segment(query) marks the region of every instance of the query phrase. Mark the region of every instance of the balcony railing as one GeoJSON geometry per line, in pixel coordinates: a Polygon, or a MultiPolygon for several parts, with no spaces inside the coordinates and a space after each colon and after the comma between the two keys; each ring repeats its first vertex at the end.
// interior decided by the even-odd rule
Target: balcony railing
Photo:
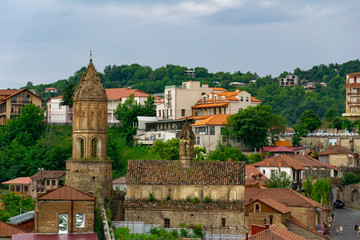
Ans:
{"type": "Polygon", "coordinates": [[[11,100],[11,103],[14,104],[30,104],[33,102],[29,100],[24,100],[20,101],[16,100],[11,100]]]}
{"type": "Polygon", "coordinates": [[[11,111],[11,113],[9,114],[14,115],[20,115],[20,110],[18,111],[11,111]]]}
{"type": "Polygon", "coordinates": [[[347,104],[350,105],[360,105],[360,101],[348,101],[347,104]]]}
{"type": "Polygon", "coordinates": [[[360,95],[360,91],[359,93],[357,92],[348,92],[347,95],[360,95]]]}

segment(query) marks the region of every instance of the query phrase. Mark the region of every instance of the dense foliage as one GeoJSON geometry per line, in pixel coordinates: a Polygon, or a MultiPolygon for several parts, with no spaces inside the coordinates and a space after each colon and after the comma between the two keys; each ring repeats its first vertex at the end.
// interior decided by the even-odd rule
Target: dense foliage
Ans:
{"type": "Polygon", "coordinates": [[[292,187],[292,183],[290,177],[285,171],[281,171],[281,170],[279,167],[273,174],[272,172],[270,179],[265,182],[266,187],[271,188],[290,188],[292,187]]]}
{"type": "Polygon", "coordinates": [[[313,183],[311,179],[312,178],[307,178],[307,179],[303,181],[303,187],[302,189],[304,193],[304,195],[316,201],[325,205],[327,204],[327,196],[329,192],[330,192],[332,188],[330,179],[326,178],[319,178],[313,183]]]}
{"type": "Polygon", "coordinates": [[[0,196],[2,209],[0,207],[0,221],[7,222],[9,218],[20,214],[25,212],[34,210],[35,206],[35,200],[30,197],[19,196],[18,194],[6,192],[0,192],[0,196]]]}
{"type": "MultiPolygon", "coordinates": [[[[328,109],[333,109],[337,116],[345,111],[345,74],[360,71],[360,60],[354,60],[341,64],[332,64],[315,66],[308,70],[302,70],[297,68],[292,72],[285,72],[280,75],[281,78],[289,74],[294,74],[298,75],[300,83],[306,80],[315,82],[316,86],[315,90],[307,92],[302,86],[279,88],[279,80],[271,76],[260,77],[255,73],[242,73],[238,71],[233,73],[223,72],[209,73],[207,69],[202,67],[195,68],[197,80],[207,84],[211,87],[221,87],[230,90],[236,89],[228,84],[234,82],[250,83],[251,80],[256,80],[256,82],[240,89],[250,92],[255,97],[263,101],[263,104],[271,106],[274,113],[280,115],[286,119],[288,125],[292,125],[296,124],[302,113],[306,110],[312,110],[322,119],[328,109]],[[327,87],[322,87],[319,83],[325,82],[327,87]]],[[[168,64],[168,65],[154,69],[148,66],[142,66],[138,64],[131,65],[111,66],[106,66],[103,73],[99,72],[99,76],[105,89],[107,88],[129,87],[139,89],[151,94],[156,93],[163,93],[165,86],[172,85],[179,85],[184,81],[195,79],[185,75],[184,72],[189,69],[186,67],[168,64]]],[[[46,100],[53,96],[63,94],[66,87],[70,84],[77,85],[86,67],[83,67],[72,76],[67,79],[61,80],[51,84],[42,84],[35,86],[30,82],[24,87],[31,89],[35,89],[37,93],[46,100]],[[60,91],[56,94],[52,93],[44,93],[45,87],[55,87],[60,91]]]]}

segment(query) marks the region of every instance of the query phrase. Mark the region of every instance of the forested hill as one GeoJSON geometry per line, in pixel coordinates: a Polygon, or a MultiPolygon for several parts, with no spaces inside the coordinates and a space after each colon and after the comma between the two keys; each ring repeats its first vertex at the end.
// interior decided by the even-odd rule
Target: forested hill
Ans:
{"type": "MultiPolygon", "coordinates": [[[[116,66],[106,66],[103,73],[99,72],[99,75],[105,88],[110,88],[129,87],[143,90],[149,93],[162,93],[166,85],[181,85],[182,81],[197,80],[206,83],[211,87],[217,86],[230,90],[235,90],[229,86],[229,82],[236,82],[249,83],[252,79],[257,82],[241,89],[249,92],[254,96],[272,107],[275,113],[281,115],[287,119],[289,125],[295,124],[304,110],[314,110],[322,119],[327,109],[332,108],[336,110],[339,115],[345,111],[345,77],[347,73],[356,72],[360,72],[360,60],[354,60],[341,64],[332,64],[315,66],[308,70],[302,70],[297,68],[292,72],[285,72],[280,75],[280,78],[288,74],[295,74],[299,76],[299,81],[305,80],[314,81],[317,83],[324,82],[328,84],[327,87],[322,87],[318,83],[315,90],[311,92],[307,92],[300,86],[293,88],[288,87],[284,88],[278,88],[278,78],[270,76],[261,77],[254,73],[242,73],[239,71],[232,73],[225,72],[209,73],[207,69],[202,67],[195,68],[196,74],[196,79],[184,75],[184,72],[190,68],[176,65],[169,65],[155,69],[137,64],[116,66]]],[[[55,87],[60,91],[56,95],[60,95],[66,86],[72,83],[77,85],[86,67],[83,67],[72,76],[65,80],[60,80],[51,84],[42,84],[34,86],[29,82],[25,88],[34,89],[46,100],[54,96],[54,93],[44,93],[45,87],[55,87]]]]}

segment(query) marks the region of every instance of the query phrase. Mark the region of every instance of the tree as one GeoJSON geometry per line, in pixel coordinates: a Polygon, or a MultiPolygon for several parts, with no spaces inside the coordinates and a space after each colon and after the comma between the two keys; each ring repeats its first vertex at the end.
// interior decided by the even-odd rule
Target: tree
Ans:
{"type": "Polygon", "coordinates": [[[164,142],[160,140],[156,140],[151,148],[150,152],[158,154],[163,160],[178,160],[179,158],[179,139],[175,138],[173,138],[169,140],[165,142],[164,142]]]}
{"type": "Polygon", "coordinates": [[[29,196],[25,197],[26,196],[20,196],[14,193],[8,192],[0,192],[0,198],[2,203],[3,209],[0,210],[0,221],[7,222],[9,218],[18,215],[21,211],[23,212],[30,211],[34,210],[35,204],[35,200],[33,199],[29,196]]]}
{"type": "Polygon", "coordinates": [[[272,127],[274,116],[272,110],[270,106],[260,105],[254,106],[256,107],[251,106],[239,112],[228,117],[228,121],[230,129],[229,133],[231,138],[234,139],[238,137],[244,140],[245,145],[246,145],[253,149],[256,148],[260,148],[260,147],[268,144],[268,137],[270,133],[269,131],[272,127]]]}
{"type": "Polygon", "coordinates": [[[314,184],[313,187],[313,193],[311,198],[316,201],[321,203],[322,204],[326,205],[327,203],[327,195],[331,190],[332,188],[330,179],[324,178],[318,178],[314,184]]]}
{"type": "Polygon", "coordinates": [[[302,185],[302,189],[307,197],[311,198],[311,197],[313,193],[313,186],[312,181],[310,177],[307,178],[307,179],[303,181],[302,185]]]}
{"type": "Polygon", "coordinates": [[[332,108],[329,108],[326,112],[324,118],[324,120],[328,122],[332,122],[334,118],[338,116],[338,114],[336,110],[332,108]]]}
{"type": "Polygon", "coordinates": [[[269,129],[269,134],[271,141],[271,145],[273,145],[275,141],[279,140],[279,134],[286,129],[286,119],[280,115],[272,114],[271,122],[271,126],[269,129]]]}
{"type": "Polygon", "coordinates": [[[73,106],[73,97],[75,89],[75,85],[71,83],[66,86],[63,92],[63,97],[61,103],[63,105],[69,106],[71,109],[73,106]]]}
{"type": "Polygon", "coordinates": [[[149,94],[143,106],[141,106],[141,114],[140,112],[139,116],[156,116],[156,111],[155,98],[149,94]]]}
{"type": "Polygon", "coordinates": [[[281,171],[281,169],[279,168],[274,172],[273,172],[270,178],[270,180],[266,180],[265,185],[269,188],[290,188],[292,187],[292,183],[290,177],[285,171],[281,171]]]}
{"type": "Polygon", "coordinates": [[[241,161],[246,162],[248,161],[248,157],[244,154],[242,153],[240,149],[236,147],[226,146],[225,147],[221,144],[219,143],[216,150],[208,152],[206,160],[211,161],[226,161],[230,158],[234,161],[241,161]]]}
{"type": "Polygon", "coordinates": [[[311,132],[315,130],[319,127],[321,123],[320,119],[317,115],[313,110],[307,110],[303,112],[300,118],[300,123],[301,123],[305,124],[306,128],[311,132]]]}

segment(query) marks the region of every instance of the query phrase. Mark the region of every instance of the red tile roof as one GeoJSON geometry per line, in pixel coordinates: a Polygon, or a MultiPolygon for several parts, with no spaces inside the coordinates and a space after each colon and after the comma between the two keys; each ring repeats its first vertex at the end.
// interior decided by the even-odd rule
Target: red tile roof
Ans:
{"type": "Polygon", "coordinates": [[[4,238],[6,237],[11,238],[11,236],[15,234],[26,233],[26,231],[25,230],[21,228],[4,222],[0,221],[0,238],[4,238]]]}
{"type": "Polygon", "coordinates": [[[126,182],[126,177],[124,176],[125,177],[121,177],[113,181],[113,184],[125,184],[126,182]]]}
{"type": "Polygon", "coordinates": [[[0,96],[9,96],[19,91],[20,90],[6,90],[0,89],[0,96]]]}
{"type": "Polygon", "coordinates": [[[111,88],[109,89],[105,89],[108,100],[119,100],[123,98],[124,97],[128,97],[132,94],[136,97],[148,97],[149,94],[148,94],[143,91],[137,89],[123,88],[111,88]]]}
{"type": "Polygon", "coordinates": [[[40,171],[35,174],[31,176],[31,179],[35,180],[48,179],[56,179],[61,177],[65,175],[66,173],[66,171],[58,170],[43,170],[45,171],[40,171]]]}
{"type": "Polygon", "coordinates": [[[251,102],[263,102],[261,100],[254,98],[256,97],[251,97],[251,102]]]}
{"type": "Polygon", "coordinates": [[[271,208],[274,209],[283,214],[291,212],[291,209],[280,203],[271,198],[260,198],[255,200],[254,200],[251,202],[247,204],[249,204],[256,201],[259,201],[265,204],[271,208]]]}
{"type": "Polygon", "coordinates": [[[253,184],[251,183],[259,182],[261,186],[262,185],[265,185],[265,180],[267,179],[257,168],[252,165],[245,165],[245,181],[246,185],[253,184]]]}
{"type": "Polygon", "coordinates": [[[69,186],[64,186],[57,189],[40,196],[36,199],[41,200],[59,200],[78,201],[95,201],[95,198],[90,196],[75,189],[69,186]]]}
{"type": "Polygon", "coordinates": [[[331,168],[330,166],[310,157],[298,155],[278,155],[253,164],[253,166],[258,167],[287,167],[291,168],[295,170],[301,170],[307,167],[310,168],[331,168]]]}
{"type": "Polygon", "coordinates": [[[191,125],[194,126],[211,125],[217,125],[221,126],[227,124],[227,117],[231,115],[229,114],[215,114],[217,115],[213,115],[205,119],[194,124],[191,125]]]}
{"type": "Polygon", "coordinates": [[[350,150],[339,145],[334,145],[332,146],[331,146],[326,150],[318,154],[318,156],[328,155],[335,154],[350,154],[358,157],[359,155],[351,151],[350,150]]]}
{"type": "Polygon", "coordinates": [[[350,77],[355,77],[360,76],[360,72],[355,72],[353,73],[348,73],[347,75],[350,77]]]}
{"type": "Polygon", "coordinates": [[[246,188],[245,193],[245,203],[247,204],[252,201],[259,198],[271,198],[276,201],[288,207],[314,207],[319,208],[325,210],[326,208],[319,203],[291,189],[287,189],[271,188],[267,189],[261,188],[246,188]]]}
{"type": "Polygon", "coordinates": [[[263,146],[262,149],[267,152],[294,152],[294,150],[308,149],[308,147],[294,147],[278,146],[279,147],[273,146],[263,146]]]}
{"type": "Polygon", "coordinates": [[[18,178],[17,178],[7,181],[0,183],[3,184],[7,184],[5,185],[11,184],[15,184],[30,185],[31,181],[31,178],[29,177],[20,177],[18,178]]]}
{"type": "Polygon", "coordinates": [[[148,160],[133,160],[128,161],[127,178],[127,184],[172,184],[176,185],[181,184],[206,185],[230,185],[228,184],[244,185],[245,181],[244,162],[232,162],[210,161],[192,161],[190,168],[184,168],[179,160],[172,160],[174,161],[164,160],[159,161],[157,160],[152,161],[148,160]]]}
{"type": "Polygon", "coordinates": [[[39,95],[35,94],[27,89],[25,87],[24,89],[16,90],[18,91],[14,92],[10,95],[9,95],[2,99],[2,101],[3,101],[14,96],[15,95],[16,95],[24,91],[27,91],[32,94],[38,97],[43,101],[44,101],[39,95]]]}
{"type": "Polygon", "coordinates": [[[291,232],[287,230],[276,225],[271,225],[269,228],[261,232],[249,237],[249,240],[306,240],[306,238],[297,234],[291,232]]]}

